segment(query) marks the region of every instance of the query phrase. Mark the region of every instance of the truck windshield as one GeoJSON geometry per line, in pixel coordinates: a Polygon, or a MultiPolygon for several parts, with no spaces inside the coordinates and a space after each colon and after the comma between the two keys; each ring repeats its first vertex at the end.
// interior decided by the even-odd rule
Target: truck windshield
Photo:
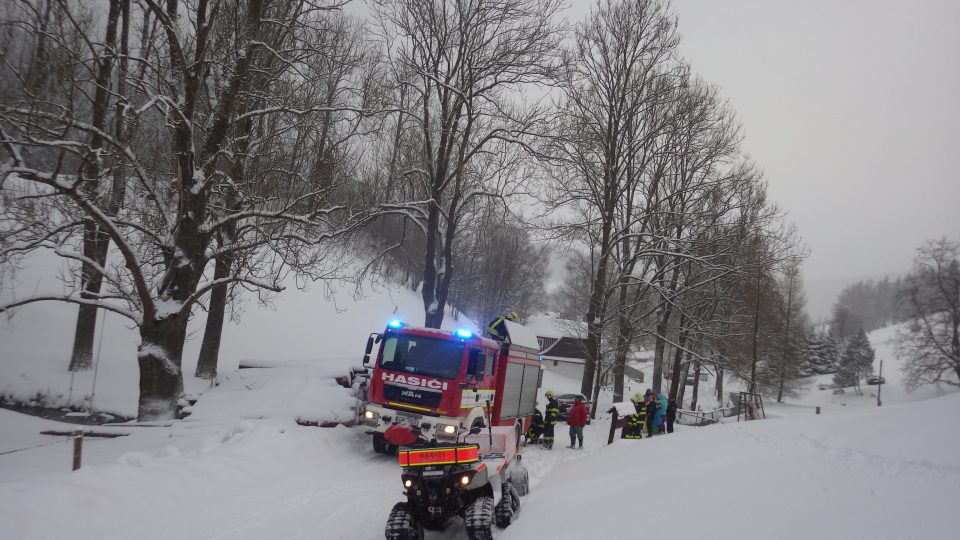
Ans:
{"type": "Polygon", "coordinates": [[[403,334],[386,337],[379,367],[389,370],[440,378],[451,379],[456,378],[459,374],[463,358],[465,345],[461,342],[451,341],[403,334]]]}

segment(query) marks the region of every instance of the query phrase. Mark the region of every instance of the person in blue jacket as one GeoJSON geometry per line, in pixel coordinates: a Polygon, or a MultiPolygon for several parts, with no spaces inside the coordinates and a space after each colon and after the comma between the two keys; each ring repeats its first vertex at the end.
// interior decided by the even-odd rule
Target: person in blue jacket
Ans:
{"type": "Polygon", "coordinates": [[[656,398],[656,411],[654,421],[654,423],[657,427],[658,434],[661,434],[665,432],[664,426],[668,405],[668,400],[666,394],[660,393],[656,398]]]}

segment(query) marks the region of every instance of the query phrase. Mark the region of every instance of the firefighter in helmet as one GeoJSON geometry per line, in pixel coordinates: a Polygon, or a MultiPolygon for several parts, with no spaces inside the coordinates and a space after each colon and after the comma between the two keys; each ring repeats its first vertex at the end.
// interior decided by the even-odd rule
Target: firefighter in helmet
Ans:
{"type": "Polygon", "coordinates": [[[544,430],[543,434],[544,446],[547,450],[551,450],[554,442],[554,428],[559,419],[559,404],[556,399],[556,395],[553,390],[549,390],[544,394],[548,401],[545,411],[546,413],[544,421],[544,430]]]}
{"type": "Polygon", "coordinates": [[[507,337],[507,331],[505,321],[517,322],[520,318],[516,312],[517,311],[509,310],[490,323],[486,328],[488,335],[493,339],[500,341],[504,341],[507,337]]]}
{"type": "Polygon", "coordinates": [[[526,433],[526,444],[535,444],[539,442],[539,440],[545,429],[544,418],[539,409],[536,409],[533,416],[530,427],[526,433]]]}
{"type": "Polygon", "coordinates": [[[636,411],[634,414],[629,416],[626,426],[622,429],[621,437],[627,439],[641,439],[646,421],[646,408],[643,395],[637,393],[631,399],[636,411]]]}

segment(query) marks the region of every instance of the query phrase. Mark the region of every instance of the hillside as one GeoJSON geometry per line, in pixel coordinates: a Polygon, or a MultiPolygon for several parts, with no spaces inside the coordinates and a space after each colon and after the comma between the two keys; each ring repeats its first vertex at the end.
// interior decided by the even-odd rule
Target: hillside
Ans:
{"type": "MultiPolygon", "coordinates": [[[[383,328],[386,322],[394,318],[420,323],[423,319],[422,300],[415,291],[366,283],[360,288],[348,283],[313,283],[302,292],[291,282],[287,290],[268,305],[262,305],[248,297],[243,304],[240,322],[227,322],[224,327],[219,364],[220,374],[231,373],[243,359],[268,360],[273,363],[324,366],[345,372],[349,365],[358,364],[368,335],[383,328]]],[[[19,308],[14,317],[0,319],[0,395],[23,400],[42,393],[51,406],[81,405],[94,389],[93,370],[76,374],[71,392],[71,375],[67,370],[72,345],[76,308],[67,304],[43,303],[19,308]]],[[[135,351],[140,338],[127,321],[116,315],[107,314],[104,334],[97,333],[97,343],[102,342],[94,408],[131,416],[136,414],[138,370],[135,351]]],[[[205,388],[209,382],[193,378],[205,320],[204,312],[199,312],[191,323],[182,366],[187,392],[196,392],[205,388]]],[[[37,287],[54,287],[55,273],[48,264],[47,275],[40,279],[32,275],[37,287]]],[[[472,322],[447,316],[445,327],[473,326],[472,322]]]]}

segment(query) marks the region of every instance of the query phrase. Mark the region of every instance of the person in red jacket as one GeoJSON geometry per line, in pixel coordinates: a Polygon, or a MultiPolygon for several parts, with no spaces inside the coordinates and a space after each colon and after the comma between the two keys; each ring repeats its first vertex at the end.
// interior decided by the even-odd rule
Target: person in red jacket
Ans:
{"type": "Polygon", "coordinates": [[[578,396],[570,410],[567,421],[569,428],[569,432],[571,440],[571,444],[568,448],[575,448],[575,443],[579,442],[579,448],[582,449],[583,441],[583,427],[587,424],[588,414],[587,408],[583,401],[578,396]]]}

